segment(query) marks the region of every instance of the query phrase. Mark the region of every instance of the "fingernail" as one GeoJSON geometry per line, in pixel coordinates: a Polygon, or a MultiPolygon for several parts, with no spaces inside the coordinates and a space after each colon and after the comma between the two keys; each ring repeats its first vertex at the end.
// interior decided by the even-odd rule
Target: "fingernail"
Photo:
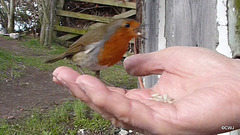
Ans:
{"type": "Polygon", "coordinates": [[[54,75],[53,77],[53,81],[58,84],[66,88],[68,88],[68,86],[66,82],[61,78],[58,77],[54,75]]]}
{"type": "Polygon", "coordinates": [[[87,85],[84,81],[83,83],[80,79],[77,79],[76,82],[81,90],[83,90],[87,95],[86,91],[90,90],[89,89],[88,83],[87,85]]]}
{"type": "Polygon", "coordinates": [[[57,81],[52,80],[54,81],[54,82],[60,85],[65,88],[66,91],[70,93],[69,94],[75,97],[76,97],[73,93],[69,88],[68,83],[67,83],[64,81],[62,81],[64,80],[55,76],[52,77],[57,81]],[[60,83],[59,84],[59,82],[60,82],[60,83]]]}

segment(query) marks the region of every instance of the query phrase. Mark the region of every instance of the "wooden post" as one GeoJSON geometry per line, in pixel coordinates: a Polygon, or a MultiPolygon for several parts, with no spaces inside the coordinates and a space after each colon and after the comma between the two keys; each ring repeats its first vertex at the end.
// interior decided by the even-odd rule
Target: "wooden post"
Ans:
{"type": "MultiPolygon", "coordinates": [[[[64,5],[65,0],[58,0],[56,8],[58,9],[56,10],[62,10],[64,5]]],[[[60,16],[56,16],[55,19],[54,25],[55,25],[59,26],[60,22],[60,16]]],[[[53,33],[53,37],[56,38],[57,38],[57,31],[54,31],[53,33]]]]}

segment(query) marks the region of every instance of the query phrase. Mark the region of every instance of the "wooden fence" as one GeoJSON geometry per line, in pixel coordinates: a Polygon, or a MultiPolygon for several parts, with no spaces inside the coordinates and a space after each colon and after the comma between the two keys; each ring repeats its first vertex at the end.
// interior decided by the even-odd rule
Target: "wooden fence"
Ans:
{"type": "Polygon", "coordinates": [[[81,35],[85,34],[87,30],[85,29],[76,28],[65,26],[60,26],[60,17],[68,17],[80,19],[93,21],[99,23],[108,23],[113,20],[115,19],[122,18],[127,18],[136,15],[136,3],[132,2],[126,2],[111,0],[71,0],[74,1],[85,2],[99,4],[108,6],[112,6],[126,8],[131,9],[123,13],[116,15],[112,17],[105,17],[93,15],[86,14],[84,13],[72,12],[64,10],[63,9],[65,0],[59,0],[58,4],[57,5],[56,15],[57,15],[54,27],[54,31],[58,31],[68,33],[60,37],[58,37],[58,39],[63,40],[69,40],[80,35],[81,35]]]}

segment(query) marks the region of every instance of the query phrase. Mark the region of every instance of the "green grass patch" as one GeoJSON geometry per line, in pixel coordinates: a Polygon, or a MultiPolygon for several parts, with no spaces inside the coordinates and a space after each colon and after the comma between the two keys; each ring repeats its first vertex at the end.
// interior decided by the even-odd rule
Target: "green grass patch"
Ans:
{"type": "Polygon", "coordinates": [[[20,77],[25,74],[24,73],[25,68],[28,66],[36,68],[42,71],[51,71],[55,69],[57,67],[63,65],[68,65],[66,61],[61,61],[57,63],[51,64],[44,64],[45,58],[41,57],[36,57],[22,56],[18,56],[8,51],[4,50],[0,50],[0,72],[1,75],[0,80],[5,79],[8,77],[15,79],[20,77]]]}
{"type": "Polygon", "coordinates": [[[32,39],[22,43],[24,46],[31,49],[34,53],[38,54],[36,56],[18,55],[15,54],[5,49],[4,50],[0,50],[0,76],[1,74],[0,79],[6,79],[10,77],[14,79],[21,77],[24,73],[25,68],[29,66],[32,67],[36,68],[42,71],[52,71],[56,68],[62,65],[64,65],[72,67],[74,65],[69,64],[69,62],[64,60],[51,64],[47,64],[43,62],[48,58],[53,57],[54,54],[59,54],[63,52],[64,52],[65,48],[60,46],[54,45],[50,49],[40,45],[38,40],[36,39],[32,39]]]}
{"type": "Polygon", "coordinates": [[[1,77],[0,75],[0,80],[5,79],[8,77],[14,78],[15,79],[20,77],[24,74],[23,73],[22,71],[26,68],[25,67],[22,63],[20,58],[17,57],[12,55],[11,53],[6,51],[2,51],[0,50],[0,71],[1,77]]]}
{"type": "Polygon", "coordinates": [[[23,43],[24,46],[34,50],[36,52],[43,52],[47,54],[45,55],[54,55],[63,53],[66,49],[65,47],[58,45],[53,44],[50,48],[45,46],[41,46],[39,40],[37,39],[33,39],[29,40],[23,43]]]}
{"type": "Polygon", "coordinates": [[[0,135],[25,134],[45,134],[49,135],[66,134],[70,134],[74,135],[78,133],[80,129],[84,129],[91,133],[102,134],[113,134],[117,129],[113,128],[112,124],[108,121],[104,120],[100,115],[94,112],[89,110],[87,106],[81,102],[76,100],[72,102],[68,101],[64,103],[64,104],[57,107],[48,113],[42,113],[38,110],[33,111],[31,115],[31,116],[24,118],[26,119],[16,121],[14,122],[7,122],[6,120],[2,120],[0,126],[0,135]]]}
{"type": "Polygon", "coordinates": [[[5,39],[8,40],[16,40],[10,37],[11,36],[6,36],[0,35],[0,37],[5,39]]]}
{"type": "Polygon", "coordinates": [[[127,73],[124,69],[122,65],[114,65],[114,66],[105,70],[103,70],[101,71],[101,75],[100,75],[103,79],[104,80],[105,80],[111,84],[112,84],[117,87],[120,87],[128,89],[137,88],[137,78],[129,75],[127,73]]]}

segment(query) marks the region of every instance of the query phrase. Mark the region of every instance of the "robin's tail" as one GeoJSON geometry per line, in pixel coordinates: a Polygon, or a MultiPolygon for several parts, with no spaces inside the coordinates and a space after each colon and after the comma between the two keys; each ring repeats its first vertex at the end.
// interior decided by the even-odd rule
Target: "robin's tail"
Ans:
{"type": "Polygon", "coordinates": [[[61,55],[56,56],[53,58],[46,60],[45,63],[53,63],[57,61],[65,58],[66,56],[63,54],[59,54],[61,55]]]}

